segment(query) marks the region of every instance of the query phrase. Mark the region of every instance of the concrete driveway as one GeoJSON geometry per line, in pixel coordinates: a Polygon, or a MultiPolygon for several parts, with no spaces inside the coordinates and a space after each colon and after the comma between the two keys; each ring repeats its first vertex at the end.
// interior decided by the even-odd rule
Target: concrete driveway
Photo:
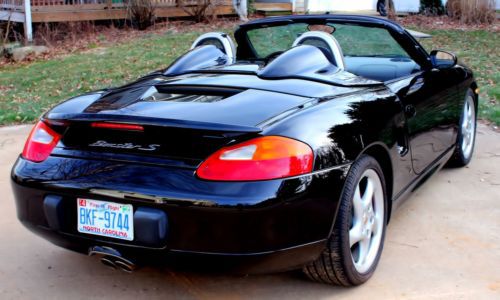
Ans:
{"type": "Polygon", "coordinates": [[[353,299],[405,298],[418,299],[442,298],[449,299],[500,299],[500,135],[483,126],[479,126],[475,156],[469,167],[461,169],[448,169],[441,171],[411,197],[394,216],[389,226],[383,255],[377,271],[372,279],[361,287],[345,289],[310,282],[297,273],[290,273],[256,276],[239,276],[206,274],[178,273],[165,269],[144,268],[132,274],[109,270],[95,259],[61,249],[28,232],[16,219],[14,203],[9,181],[10,168],[21,150],[31,126],[0,127],[0,189],[2,193],[0,204],[0,299],[74,299],[105,298],[136,299],[143,297],[165,299],[353,299]]]}

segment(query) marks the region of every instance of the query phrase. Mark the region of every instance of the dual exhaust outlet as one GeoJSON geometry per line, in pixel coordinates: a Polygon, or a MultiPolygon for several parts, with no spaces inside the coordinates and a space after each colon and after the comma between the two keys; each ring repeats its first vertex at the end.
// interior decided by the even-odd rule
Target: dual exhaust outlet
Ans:
{"type": "Polygon", "coordinates": [[[131,273],[138,268],[133,262],[125,258],[116,250],[112,248],[104,246],[94,246],[89,249],[88,256],[95,256],[99,258],[102,264],[106,266],[116,270],[120,270],[129,273],[131,273]]]}

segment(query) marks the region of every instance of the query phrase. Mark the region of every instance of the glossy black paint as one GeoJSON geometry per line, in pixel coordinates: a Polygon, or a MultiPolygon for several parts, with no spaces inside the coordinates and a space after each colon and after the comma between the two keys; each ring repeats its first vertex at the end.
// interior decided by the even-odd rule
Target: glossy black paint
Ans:
{"type": "MultiPolygon", "coordinates": [[[[445,69],[434,69],[427,53],[404,29],[389,21],[370,17],[324,15],[320,16],[287,16],[249,22],[236,31],[239,61],[231,65],[209,64],[201,70],[194,68],[186,57],[180,59],[169,68],[149,75],[129,85],[75,97],[54,108],[42,117],[64,136],[50,157],[42,163],[32,163],[20,157],[12,169],[12,184],[16,200],[18,217],[29,229],[61,246],[85,253],[90,246],[107,245],[133,257],[169,257],[174,253],[203,254],[211,259],[218,257],[245,258],[247,271],[268,271],[295,268],[316,258],[330,234],[335,218],[341,191],[351,163],[364,153],[374,156],[382,166],[388,187],[389,207],[395,207],[447,161],[452,153],[466,90],[475,85],[471,70],[461,65],[445,69]],[[279,63],[280,57],[266,66],[262,61],[252,61],[251,50],[245,40],[245,31],[251,28],[296,22],[324,23],[329,20],[387,28],[421,67],[421,71],[389,82],[377,82],[319,63],[318,68],[328,67],[331,72],[320,76],[310,70],[291,72],[269,68],[279,63]],[[196,177],[196,167],[219,147],[263,135],[278,135],[297,139],[310,145],[315,156],[313,173],[292,178],[247,182],[209,182],[196,177]],[[162,210],[168,218],[168,232],[163,244],[153,246],[147,243],[122,241],[77,233],[75,217],[77,197],[133,204],[135,210],[151,208],[162,210]],[[116,143],[134,142],[143,145],[157,144],[159,149],[151,152],[90,148],[89,144],[99,140],[116,143]],[[90,121],[112,121],[145,125],[143,133],[91,129],[90,121]],[[69,212],[54,220],[53,213],[44,213],[44,199],[48,196],[62,198],[62,210],[69,212]],[[204,100],[166,97],[161,100],[147,100],[144,95],[155,91],[161,94],[202,95],[204,100]]],[[[307,52],[316,53],[308,46],[300,46],[284,54],[290,60],[307,52]]],[[[222,55],[211,47],[201,47],[207,61],[222,55]]],[[[195,48],[187,57],[197,54],[195,48]]]]}
{"type": "MultiPolygon", "coordinates": [[[[16,199],[18,218],[31,230],[60,245],[85,253],[90,246],[99,245],[111,246],[123,253],[133,255],[138,259],[146,258],[150,251],[168,256],[171,252],[184,252],[222,256],[262,256],[264,260],[269,255],[287,249],[319,244],[323,245],[332,225],[332,217],[336,210],[343,180],[349,165],[295,178],[254,182],[208,182],[197,179],[193,169],[146,165],[120,161],[106,161],[52,156],[42,164],[32,163],[20,158],[13,170],[13,188],[16,199]],[[131,203],[135,210],[145,208],[161,209],[167,214],[169,222],[169,232],[164,244],[153,247],[147,243],[121,241],[102,237],[91,237],[77,232],[75,214],[77,197],[131,203]],[[43,200],[48,194],[63,197],[63,209],[66,213],[58,222],[62,225],[55,231],[43,211],[43,200]]],[[[281,269],[299,265],[316,254],[307,251],[295,260],[275,267],[281,269]]],[[[318,251],[322,247],[312,247],[318,251]]]]}

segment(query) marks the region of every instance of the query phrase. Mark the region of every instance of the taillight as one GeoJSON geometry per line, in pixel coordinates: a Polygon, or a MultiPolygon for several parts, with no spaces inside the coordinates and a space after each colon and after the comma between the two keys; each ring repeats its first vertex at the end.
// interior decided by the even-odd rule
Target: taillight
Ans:
{"type": "Polygon", "coordinates": [[[257,138],[235,145],[222,148],[213,154],[200,165],[196,173],[198,177],[208,180],[221,181],[239,181],[264,180],[289,177],[308,173],[312,171],[313,163],[313,150],[306,144],[296,140],[288,138],[276,136],[266,136],[257,138]]]}
{"type": "Polygon", "coordinates": [[[25,159],[35,162],[39,162],[43,161],[48,158],[48,157],[57,144],[61,136],[42,121],[39,121],[34,127],[31,132],[27,140],[23,150],[22,155],[25,159]]]}
{"type": "Polygon", "coordinates": [[[96,122],[95,122],[91,123],[91,127],[97,128],[112,129],[122,130],[139,131],[144,131],[144,127],[140,125],[131,124],[119,123],[96,122]]]}

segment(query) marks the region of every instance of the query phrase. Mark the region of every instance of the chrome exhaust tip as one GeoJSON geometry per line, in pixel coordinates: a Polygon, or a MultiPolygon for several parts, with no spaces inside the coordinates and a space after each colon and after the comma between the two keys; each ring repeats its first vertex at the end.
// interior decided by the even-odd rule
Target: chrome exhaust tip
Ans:
{"type": "Polygon", "coordinates": [[[94,246],[89,249],[88,256],[96,256],[100,258],[101,263],[110,268],[115,270],[119,269],[127,273],[132,273],[138,267],[130,260],[123,258],[121,254],[116,250],[112,248],[103,246],[94,246]]]}
{"type": "Polygon", "coordinates": [[[115,265],[121,270],[127,273],[131,273],[136,270],[136,266],[132,263],[121,260],[117,260],[116,262],[115,260],[115,265]]]}
{"type": "Polygon", "coordinates": [[[100,260],[102,264],[114,270],[117,270],[118,268],[116,264],[111,260],[105,257],[102,257],[100,260]]]}

